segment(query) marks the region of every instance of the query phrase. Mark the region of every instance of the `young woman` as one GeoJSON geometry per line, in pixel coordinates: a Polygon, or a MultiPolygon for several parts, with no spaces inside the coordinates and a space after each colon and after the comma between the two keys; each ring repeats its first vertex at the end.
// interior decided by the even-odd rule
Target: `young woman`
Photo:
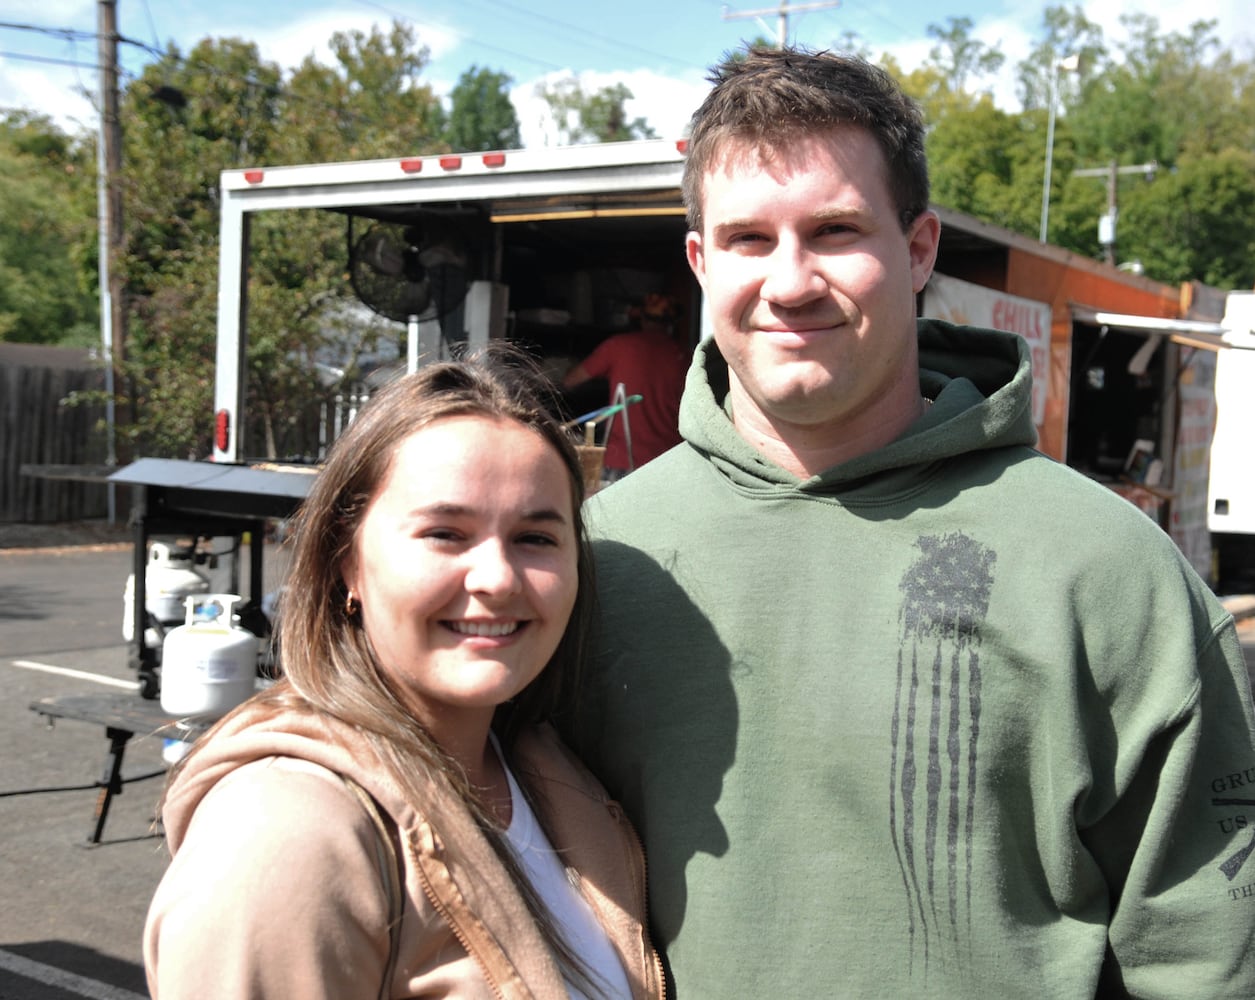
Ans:
{"type": "Polygon", "coordinates": [[[335,446],[301,510],[292,569],[278,617],[283,679],[222,720],[175,769],[164,799],[162,816],[173,859],[153,901],[143,939],[149,986],[155,1000],[212,995],[219,998],[536,997],[651,997],[663,994],[661,966],[645,932],[644,869],[638,841],[619,809],[544,723],[574,686],[588,611],[590,560],[579,515],[584,481],[572,444],[542,405],[536,378],[519,359],[491,353],[475,361],[432,365],[380,392],[335,446]]]}

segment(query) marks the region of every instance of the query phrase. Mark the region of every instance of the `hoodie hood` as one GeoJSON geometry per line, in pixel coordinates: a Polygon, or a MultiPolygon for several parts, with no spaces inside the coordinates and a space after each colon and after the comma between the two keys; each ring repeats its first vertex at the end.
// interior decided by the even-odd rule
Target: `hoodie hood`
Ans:
{"type": "MultiPolygon", "coordinates": [[[[973,451],[1010,446],[1032,446],[1037,442],[1031,407],[1031,365],[1029,347],[1019,335],[922,319],[917,321],[921,391],[935,404],[900,437],[884,447],[831,468],[799,485],[801,489],[822,491],[895,470],[903,470],[973,451]]],[[[798,478],[751,447],[735,430],[728,411],[728,367],[712,338],[699,345],[688,373],[679,422],[682,438],[710,458],[717,469],[740,486],[753,489],[775,486],[799,489],[798,478]]]]}
{"type": "Polygon", "coordinates": [[[362,760],[377,760],[364,737],[355,730],[332,719],[301,711],[273,712],[252,703],[226,718],[203,745],[189,758],[168,791],[163,811],[163,821],[171,852],[177,850],[199,803],[219,781],[242,766],[269,757],[286,757],[308,761],[339,774],[353,775],[405,828],[412,825],[417,818],[398,788],[386,779],[384,766],[362,767],[362,760]]]}

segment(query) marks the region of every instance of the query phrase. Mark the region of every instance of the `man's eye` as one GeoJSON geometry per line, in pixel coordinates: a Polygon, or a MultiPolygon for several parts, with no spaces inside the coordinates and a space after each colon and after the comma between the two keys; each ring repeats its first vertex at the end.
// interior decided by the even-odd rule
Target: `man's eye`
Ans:
{"type": "Polygon", "coordinates": [[[735,252],[741,252],[756,253],[761,252],[763,248],[769,245],[769,239],[760,233],[752,232],[738,233],[728,237],[723,245],[725,249],[735,252]]]}

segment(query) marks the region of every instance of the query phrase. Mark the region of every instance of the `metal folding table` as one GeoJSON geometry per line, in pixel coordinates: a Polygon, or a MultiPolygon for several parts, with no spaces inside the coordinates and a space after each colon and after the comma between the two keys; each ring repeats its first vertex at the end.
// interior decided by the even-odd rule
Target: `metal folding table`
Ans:
{"type": "Polygon", "coordinates": [[[142,698],[135,694],[108,694],[104,695],[73,695],[43,698],[31,703],[30,708],[46,718],[50,727],[58,719],[76,720],[104,726],[109,745],[101,777],[95,783],[99,790],[92,818],[92,828],[87,839],[90,844],[98,844],[102,836],[113,797],[123,792],[122,768],[127,745],[136,734],[192,741],[203,731],[203,727],[182,724],[180,720],[162,711],[159,702],[142,698]]]}

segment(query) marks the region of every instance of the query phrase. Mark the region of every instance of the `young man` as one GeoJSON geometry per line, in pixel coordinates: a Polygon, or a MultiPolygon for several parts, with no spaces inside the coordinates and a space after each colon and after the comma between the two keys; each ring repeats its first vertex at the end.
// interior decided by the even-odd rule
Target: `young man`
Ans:
{"type": "Polygon", "coordinates": [[[915,299],[933,271],[940,225],[929,208],[921,116],[886,74],[861,60],[795,51],[754,51],[717,69],[714,90],[694,117],[684,188],[691,222],[686,251],[713,318],[714,342],[701,345],[689,374],[679,422],[685,443],[589,502],[597,553],[601,621],[584,709],[572,738],[641,831],[649,861],[651,918],[681,997],[1214,997],[1255,993],[1255,730],[1251,693],[1232,621],[1158,526],[1113,493],[1033,451],[1028,349],[1016,336],[915,319],[915,299]]]}

